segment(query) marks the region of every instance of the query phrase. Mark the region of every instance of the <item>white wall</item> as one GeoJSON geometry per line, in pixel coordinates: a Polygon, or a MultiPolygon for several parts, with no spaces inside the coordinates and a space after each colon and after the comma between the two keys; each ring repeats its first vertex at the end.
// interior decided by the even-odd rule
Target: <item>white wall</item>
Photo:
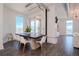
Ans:
{"type": "Polygon", "coordinates": [[[79,18],[77,19],[73,19],[73,32],[75,36],[75,34],[79,35],[79,18]]]}
{"type": "Polygon", "coordinates": [[[58,34],[57,29],[58,29],[60,35],[65,35],[66,33],[66,24],[67,14],[65,8],[63,4],[59,3],[60,4],[54,4],[51,6],[49,8],[50,11],[48,13],[48,41],[47,39],[48,43],[51,43],[56,44],[58,40],[57,41],[58,34]],[[59,21],[58,24],[59,28],[57,28],[57,25],[55,22],[55,16],[57,16],[59,21]]]}
{"type": "Polygon", "coordinates": [[[56,44],[57,42],[56,36],[57,32],[57,26],[55,22],[55,14],[56,16],[55,8],[55,4],[53,4],[53,5],[49,7],[50,12],[49,10],[48,12],[48,16],[47,23],[48,21],[47,29],[48,29],[47,34],[48,38],[47,36],[47,42],[49,43],[56,44]]]}
{"type": "Polygon", "coordinates": [[[61,19],[62,18],[67,18],[67,11],[65,7],[64,3],[59,3],[55,4],[55,9],[56,15],[59,16],[57,17],[61,19]]]}
{"type": "Polygon", "coordinates": [[[24,32],[26,28],[29,23],[28,19],[29,21],[29,19],[27,15],[25,16],[24,17],[24,32]]]}
{"type": "Polygon", "coordinates": [[[64,4],[62,3],[58,3],[60,4],[55,4],[55,8],[56,16],[57,16],[59,20],[58,24],[59,28],[58,28],[60,35],[66,35],[66,26],[67,14],[67,9],[66,9],[64,4]]]}
{"type": "Polygon", "coordinates": [[[3,49],[3,39],[2,41],[3,37],[3,4],[0,4],[0,49],[3,49]]]}
{"type": "Polygon", "coordinates": [[[24,14],[22,14],[16,11],[9,8],[5,6],[4,7],[4,14],[3,27],[3,37],[4,35],[3,41],[4,43],[8,41],[8,39],[7,34],[10,33],[15,33],[16,31],[16,16],[23,16],[24,18],[24,14]]]}
{"type": "Polygon", "coordinates": [[[66,19],[64,18],[60,19],[59,18],[58,28],[59,34],[62,35],[66,35],[66,19]]]}

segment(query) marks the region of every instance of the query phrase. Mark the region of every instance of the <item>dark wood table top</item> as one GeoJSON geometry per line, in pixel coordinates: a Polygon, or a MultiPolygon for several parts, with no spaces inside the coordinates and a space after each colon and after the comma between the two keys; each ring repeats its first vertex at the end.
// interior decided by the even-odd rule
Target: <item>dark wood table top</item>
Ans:
{"type": "Polygon", "coordinates": [[[25,38],[29,38],[36,39],[42,38],[44,35],[45,37],[45,35],[37,33],[29,33],[31,34],[23,33],[18,33],[20,34],[16,34],[22,36],[25,38]]]}

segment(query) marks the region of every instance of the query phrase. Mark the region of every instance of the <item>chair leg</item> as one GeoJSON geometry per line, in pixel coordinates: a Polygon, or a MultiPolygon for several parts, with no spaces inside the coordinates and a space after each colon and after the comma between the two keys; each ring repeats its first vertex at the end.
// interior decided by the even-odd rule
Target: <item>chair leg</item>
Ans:
{"type": "Polygon", "coordinates": [[[42,49],[42,44],[40,44],[41,46],[41,51],[42,49]]]}
{"type": "Polygon", "coordinates": [[[41,57],[42,55],[42,51],[43,53],[42,48],[42,44],[40,44],[41,48],[41,57]]]}
{"type": "Polygon", "coordinates": [[[25,45],[24,43],[23,52],[25,51],[25,45]]]}
{"type": "Polygon", "coordinates": [[[19,41],[19,47],[21,47],[21,43],[19,41]]]}

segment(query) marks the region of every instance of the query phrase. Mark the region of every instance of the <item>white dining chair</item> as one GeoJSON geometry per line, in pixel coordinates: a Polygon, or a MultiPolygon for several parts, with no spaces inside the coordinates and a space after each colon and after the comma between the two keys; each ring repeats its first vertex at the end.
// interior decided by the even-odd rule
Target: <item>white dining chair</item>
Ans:
{"type": "Polygon", "coordinates": [[[13,40],[13,36],[12,33],[8,33],[7,35],[8,41],[12,41],[13,40]]]}
{"type": "Polygon", "coordinates": [[[21,38],[19,36],[14,33],[12,33],[13,37],[13,41],[14,40],[18,41],[21,46],[21,43],[20,42],[21,38]]]}
{"type": "Polygon", "coordinates": [[[35,50],[41,46],[37,43],[36,44],[36,40],[35,39],[31,39],[29,42],[32,50],[35,50]]]}
{"type": "Polygon", "coordinates": [[[43,36],[41,40],[42,41],[35,41],[41,45],[41,49],[44,42],[45,44],[46,39],[46,36],[43,36]]]}
{"type": "Polygon", "coordinates": [[[21,41],[20,39],[20,46],[22,42],[23,45],[24,43],[23,52],[25,49],[25,47],[27,43],[28,43],[30,42],[22,37],[20,37],[21,41]]]}
{"type": "Polygon", "coordinates": [[[18,35],[14,34],[13,33],[14,40],[19,41],[20,47],[22,42],[23,45],[24,43],[23,52],[25,49],[26,42],[27,44],[29,41],[18,35]]]}
{"type": "Polygon", "coordinates": [[[12,33],[13,37],[13,40],[20,41],[20,37],[14,33],[12,33]]]}

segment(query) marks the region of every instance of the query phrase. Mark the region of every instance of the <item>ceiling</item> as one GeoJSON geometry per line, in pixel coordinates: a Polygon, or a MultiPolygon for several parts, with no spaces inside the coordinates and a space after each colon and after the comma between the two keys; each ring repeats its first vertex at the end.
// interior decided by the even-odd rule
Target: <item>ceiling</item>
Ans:
{"type": "Polygon", "coordinates": [[[25,7],[26,3],[6,3],[5,6],[7,6],[7,7],[17,11],[23,13],[24,12],[26,8],[25,7]]]}
{"type": "MultiPolygon", "coordinates": [[[[17,11],[23,13],[28,13],[30,10],[32,13],[32,9],[39,10],[40,10],[37,6],[36,4],[33,4],[26,8],[25,6],[29,3],[6,3],[5,6],[7,6],[7,7],[17,11]]],[[[45,4],[46,6],[50,6],[52,4],[45,4]]]]}
{"type": "MultiPolygon", "coordinates": [[[[29,12],[29,13],[33,11],[31,10],[35,10],[35,12],[39,10],[40,10],[37,6],[36,4],[32,4],[32,5],[26,8],[25,6],[29,3],[6,3],[5,6],[7,6],[7,7],[17,11],[22,13],[26,13],[25,14],[29,12]]],[[[65,10],[68,14],[69,11],[71,15],[72,13],[76,8],[79,13],[78,9],[79,11],[79,4],[77,3],[71,3],[68,5],[67,6],[68,3],[63,3],[62,5],[64,6],[65,10]],[[68,9],[68,7],[69,7],[69,8],[68,9]]],[[[53,3],[44,3],[44,5],[48,7],[53,5],[53,3]]]]}

